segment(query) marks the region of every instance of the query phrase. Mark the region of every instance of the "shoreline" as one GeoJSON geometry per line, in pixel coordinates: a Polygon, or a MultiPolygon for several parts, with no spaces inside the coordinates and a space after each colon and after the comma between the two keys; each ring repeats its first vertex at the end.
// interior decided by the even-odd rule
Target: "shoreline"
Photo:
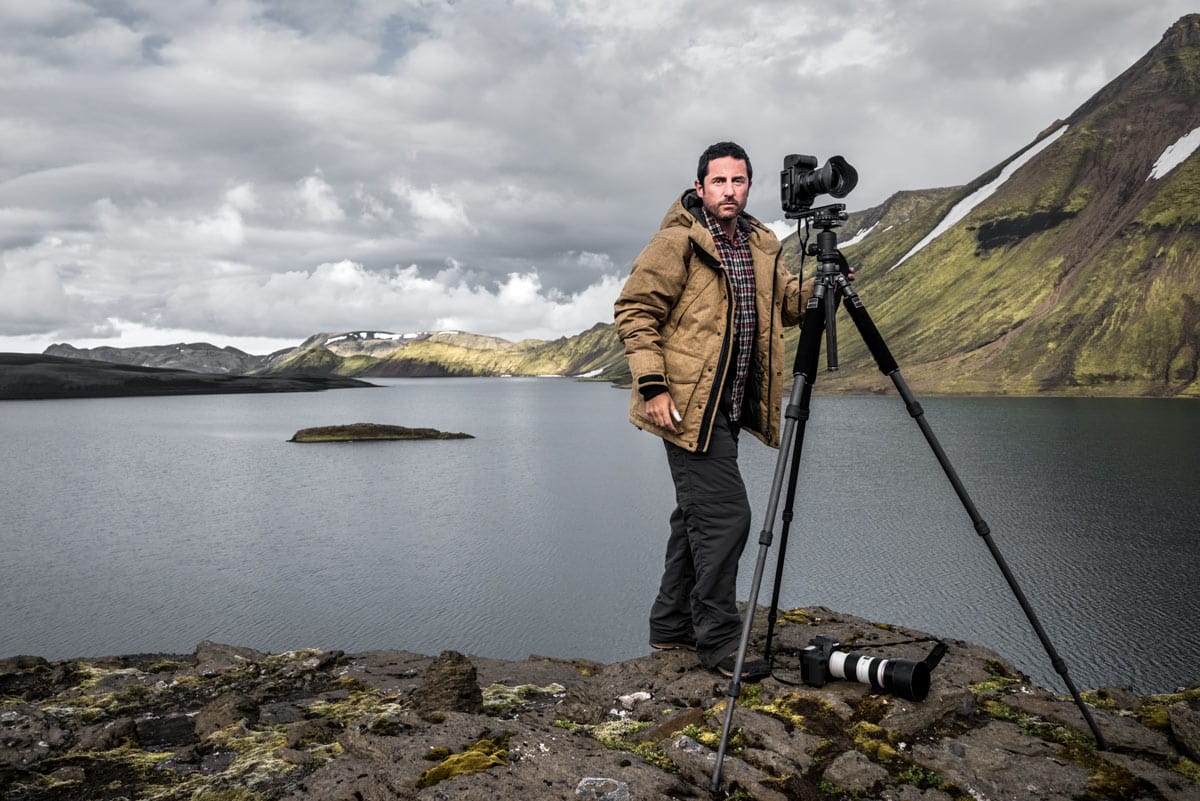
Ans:
{"type": "MultiPolygon", "coordinates": [[[[729,681],[700,668],[692,652],[658,652],[613,664],[535,656],[520,660],[495,660],[447,651],[436,657],[397,650],[350,653],[309,649],[269,655],[249,648],[203,642],[189,655],[149,654],[49,662],[38,657],[0,658],[0,796],[29,800],[121,797],[277,799],[407,798],[528,799],[600,798],[594,779],[633,798],[705,797],[720,734],[729,681]]],[[[975,798],[1200,798],[1200,686],[1178,694],[1140,696],[1117,687],[1084,694],[1111,750],[1099,752],[1075,704],[1036,686],[996,652],[956,640],[933,672],[929,696],[919,703],[845,679],[814,688],[797,681],[798,651],[815,635],[831,636],[859,652],[920,661],[930,643],[889,644],[924,634],[814,607],[787,612],[777,626],[775,676],[741,687],[731,748],[724,761],[724,787],[754,799],[882,797],[939,801],[975,798]]]]}

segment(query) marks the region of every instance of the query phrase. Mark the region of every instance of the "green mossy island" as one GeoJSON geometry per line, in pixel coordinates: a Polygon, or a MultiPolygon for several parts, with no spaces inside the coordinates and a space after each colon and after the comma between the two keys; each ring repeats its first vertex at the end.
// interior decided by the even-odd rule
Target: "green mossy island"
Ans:
{"type": "Polygon", "coordinates": [[[289,441],[304,443],[414,440],[423,440],[470,439],[474,437],[470,434],[445,432],[430,428],[410,428],[401,426],[371,423],[353,423],[355,424],[307,428],[297,431],[289,441]]]}

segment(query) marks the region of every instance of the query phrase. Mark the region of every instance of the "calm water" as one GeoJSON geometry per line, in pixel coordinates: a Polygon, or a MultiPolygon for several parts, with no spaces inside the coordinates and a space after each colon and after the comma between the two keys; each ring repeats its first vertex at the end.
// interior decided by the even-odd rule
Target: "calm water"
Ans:
{"type": "MultiPolygon", "coordinates": [[[[151,651],[188,652],[204,638],[278,652],[299,647],[464,652],[508,659],[537,654],[614,661],[645,654],[645,616],[658,580],[672,493],[661,443],[625,423],[626,393],[601,385],[551,379],[392,380],[383,388],[300,394],[0,402],[0,657],[28,652],[53,659],[151,651]],[[432,427],[475,434],[473,441],[300,445],[285,442],[299,428],[361,421],[432,427]]],[[[1145,693],[1200,682],[1200,493],[1200,405],[1180,400],[923,399],[929,419],[1079,687],[1130,685],[1145,693]]],[[[993,647],[1050,689],[1064,689],[1017,604],[899,398],[816,398],[807,431],[798,505],[786,562],[782,607],[815,604],[993,647]]],[[[757,518],[741,569],[741,598],[747,596],[776,453],[746,436],[741,460],[757,518]]],[[[768,602],[779,537],[775,540],[760,600],[768,602]]]]}

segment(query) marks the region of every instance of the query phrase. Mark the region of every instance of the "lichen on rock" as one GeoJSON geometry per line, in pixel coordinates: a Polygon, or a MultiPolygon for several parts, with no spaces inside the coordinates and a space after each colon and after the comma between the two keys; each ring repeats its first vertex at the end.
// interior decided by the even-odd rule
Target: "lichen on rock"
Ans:
{"type": "MultiPolygon", "coordinates": [[[[31,657],[0,658],[0,797],[31,801],[145,797],[169,801],[321,801],[329,798],[446,796],[469,801],[508,797],[536,801],[570,798],[587,777],[614,777],[633,798],[704,797],[719,743],[728,682],[700,667],[693,652],[661,652],[609,665],[543,657],[504,662],[449,651],[435,657],[391,650],[356,655],[308,649],[275,654],[204,642],[190,655],[149,655],[51,663],[31,657]]],[[[723,773],[728,798],[769,800],[876,797],[961,801],[982,796],[1082,801],[1200,797],[1196,760],[1200,688],[1147,698],[1118,687],[1089,692],[1096,720],[1115,750],[1100,753],[1073,702],[1036,686],[993,651],[954,641],[920,703],[875,692],[868,686],[838,679],[818,688],[779,680],[798,671],[793,654],[817,633],[870,652],[897,638],[921,635],[816,607],[791,613],[778,629],[777,676],[741,687],[723,773]]],[[[917,658],[919,646],[897,646],[898,657],[917,658]]],[[[752,634],[756,646],[765,634],[761,622],[752,634]]]]}

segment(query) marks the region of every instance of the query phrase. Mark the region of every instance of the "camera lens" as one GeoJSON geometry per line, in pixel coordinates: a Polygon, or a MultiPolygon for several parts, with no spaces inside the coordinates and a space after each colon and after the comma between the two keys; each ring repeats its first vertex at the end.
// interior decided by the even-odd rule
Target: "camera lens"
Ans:
{"type": "Polygon", "coordinates": [[[923,662],[904,659],[883,659],[835,650],[829,657],[829,673],[834,677],[869,685],[878,690],[888,692],[913,701],[922,701],[927,697],[931,682],[929,667],[923,662]]]}

